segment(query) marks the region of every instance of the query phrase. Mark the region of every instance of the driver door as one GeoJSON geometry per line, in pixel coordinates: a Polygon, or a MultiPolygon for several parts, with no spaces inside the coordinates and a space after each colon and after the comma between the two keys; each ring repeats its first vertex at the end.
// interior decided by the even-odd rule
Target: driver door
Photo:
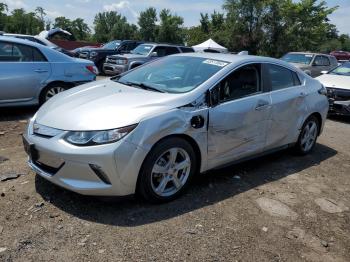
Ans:
{"type": "Polygon", "coordinates": [[[227,76],[211,90],[211,97],[213,105],[209,110],[208,145],[208,167],[212,168],[246,157],[262,152],[265,144],[268,122],[271,110],[271,99],[268,93],[265,92],[262,84],[261,73],[262,68],[260,64],[249,64],[237,69],[227,76]]]}

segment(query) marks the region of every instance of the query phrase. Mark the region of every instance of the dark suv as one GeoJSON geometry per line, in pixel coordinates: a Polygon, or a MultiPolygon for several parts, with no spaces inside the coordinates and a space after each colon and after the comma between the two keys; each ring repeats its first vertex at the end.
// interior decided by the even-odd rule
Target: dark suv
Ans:
{"type": "Polygon", "coordinates": [[[82,48],[79,53],[79,57],[84,59],[88,59],[94,62],[97,67],[101,73],[104,73],[103,68],[103,64],[105,60],[108,55],[122,54],[126,54],[144,42],[129,40],[115,40],[110,42],[109,42],[101,47],[102,48],[90,48],[86,49],[82,48]]]}
{"type": "Polygon", "coordinates": [[[192,47],[164,44],[149,43],[145,43],[138,46],[128,54],[107,56],[106,61],[103,66],[104,72],[109,75],[117,75],[127,71],[150,61],[162,57],[169,55],[180,53],[185,53],[194,52],[194,49],[192,47]]]}

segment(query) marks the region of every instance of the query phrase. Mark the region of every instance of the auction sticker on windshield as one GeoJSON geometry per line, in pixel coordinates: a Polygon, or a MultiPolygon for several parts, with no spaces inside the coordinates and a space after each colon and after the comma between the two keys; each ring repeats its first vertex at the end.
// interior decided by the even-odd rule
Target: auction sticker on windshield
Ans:
{"type": "Polygon", "coordinates": [[[207,59],[208,60],[204,60],[203,63],[213,65],[220,67],[223,67],[227,65],[229,63],[217,60],[207,59]]]}

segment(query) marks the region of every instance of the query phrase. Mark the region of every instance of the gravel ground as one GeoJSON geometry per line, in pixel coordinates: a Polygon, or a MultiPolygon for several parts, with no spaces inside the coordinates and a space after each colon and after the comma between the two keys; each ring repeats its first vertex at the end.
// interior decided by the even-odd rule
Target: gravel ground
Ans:
{"type": "Polygon", "coordinates": [[[150,205],[134,198],[122,199],[105,199],[81,196],[54,186],[34,174],[26,165],[26,156],[21,145],[21,135],[26,125],[26,119],[34,113],[36,108],[0,109],[0,179],[11,174],[20,177],[0,183],[0,261],[328,261],[350,261],[350,119],[339,118],[327,121],[324,132],[319,139],[313,154],[303,157],[296,156],[286,151],[198,176],[186,194],[176,201],[162,205],[150,205]]]}

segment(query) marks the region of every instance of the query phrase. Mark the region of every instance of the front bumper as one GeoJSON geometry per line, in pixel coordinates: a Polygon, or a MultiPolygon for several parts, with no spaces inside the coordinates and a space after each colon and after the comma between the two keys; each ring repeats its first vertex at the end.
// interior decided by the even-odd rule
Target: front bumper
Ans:
{"type": "Polygon", "coordinates": [[[327,95],[329,102],[329,114],[350,115],[350,90],[341,89],[335,88],[327,88],[327,95]]]}
{"type": "Polygon", "coordinates": [[[80,147],[72,145],[64,141],[63,136],[67,133],[63,130],[61,134],[51,138],[35,135],[30,129],[31,124],[29,124],[28,132],[24,135],[24,140],[36,149],[37,155],[29,154],[28,164],[38,175],[59,186],[83,195],[110,196],[125,196],[135,193],[137,178],[143,161],[147,154],[145,150],[131,143],[125,138],[115,143],[95,146],[80,147]],[[100,168],[101,173],[95,170],[100,168]]]}
{"type": "Polygon", "coordinates": [[[329,105],[330,103],[329,110],[329,114],[350,115],[350,100],[348,101],[343,101],[329,100],[329,105]]]}
{"type": "Polygon", "coordinates": [[[110,63],[104,63],[103,66],[104,73],[108,75],[117,75],[123,73],[127,71],[127,66],[123,65],[118,65],[110,63]]]}

